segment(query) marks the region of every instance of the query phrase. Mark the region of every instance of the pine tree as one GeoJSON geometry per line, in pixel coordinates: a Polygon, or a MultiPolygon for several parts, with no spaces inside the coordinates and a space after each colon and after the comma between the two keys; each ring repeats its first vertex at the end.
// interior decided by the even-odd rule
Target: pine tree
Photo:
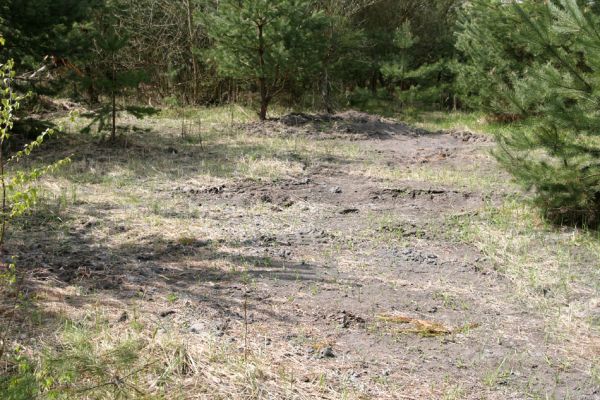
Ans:
{"type": "Polygon", "coordinates": [[[407,20],[396,30],[393,42],[398,52],[391,61],[384,63],[381,69],[382,74],[387,78],[392,80],[392,84],[397,84],[403,87],[405,79],[409,77],[409,72],[413,69],[412,60],[412,56],[409,50],[420,40],[412,34],[410,24],[407,20]]]}
{"type": "MultiPolygon", "coordinates": [[[[556,222],[595,225],[600,223],[600,140],[600,116],[598,109],[600,98],[600,18],[594,3],[586,1],[564,0],[542,3],[531,0],[523,2],[497,5],[504,8],[496,15],[509,15],[518,18],[518,24],[513,24],[509,40],[497,37],[497,42],[490,40],[491,48],[480,48],[474,38],[472,48],[466,55],[474,60],[480,59],[482,53],[489,53],[493,59],[501,58],[505,61],[501,65],[507,67],[503,74],[503,79],[498,79],[492,69],[474,74],[488,87],[489,105],[501,112],[512,110],[522,117],[531,117],[535,122],[535,128],[524,131],[515,129],[512,133],[498,137],[499,147],[495,154],[500,162],[525,187],[533,190],[535,200],[547,217],[556,222]],[[510,65],[516,65],[515,71],[511,71],[510,65]]],[[[483,27],[473,33],[485,34],[483,27]]],[[[503,18],[498,24],[507,23],[503,18]]]]}
{"type": "Polygon", "coordinates": [[[364,56],[364,50],[367,46],[366,37],[363,30],[357,27],[353,20],[353,16],[369,4],[370,0],[318,0],[316,7],[326,15],[326,24],[322,37],[323,49],[319,59],[321,70],[318,84],[321,94],[323,108],[329,113],[333,113],[337,105],[335,94],[340,93],[344,83],[350,81],[357,75],[364,72],[368,66],[367,60],[364,56]]]}
{"type": "MultiPolygon", "coordinates": [[[[21,104],[20,115],[27,115],[39,100],[38,95],[48,95],[65,94],[65,88],[71,89],[69,94],[76,96],[77,90],[73,80],[79,72],[75,66],[80,59],[88,53],[90,46],[84,39],[86,35],[78,28],[87,21],[92,9],[100,6],[105,0],[3,0],[0,5],[0,32],[7,40],[7,45],[2,51],[6,56],[15,60],[15,70],[19,78],[15,82],[16,88],[24,92],[29,91],[36,94],[21,104]]],[[[14,131],[30,130],[36,123],[28,119],[24,124],[19,123],[14,131]]]]}
{"type": "Polygon", "coordinates": [[[0,34],[5,37],[7,44],[3,51],[7,56],[15,59],[15,67],[19,73],[23,69],[30,69],[38,68],[46,56],[51,56],[57,59],[70,58],[81,50],[77,45],[75,28],[78,23],[85,21],[91,9],[99,6],[102,0],[3,0],[0,5],[0,34]]]}
{"type": "Polygon", "coordinates": [[[442,59],[435,61],[418,63],[414,47],[419,43],[420,39],[413,34],[410,22],[406,20],[395,32],[393,41],[396,51],[390,58],[390,59],[382,64],[381,72],[387,83],[388,91],[395,94],[400,100],[402,107],[405,103],[414,102],[416,96],[422,99],[431,100],[431,93],[439,93],[445,89],[445,85],[441,82],[436,77],[441,75],[446,67],[446,60],[442,59]]]}
{"type": "MultiPolygon", "coordinates": [[[[96,10],[94,17],[90,23],[83,28],[91,47],[87,57],[81,60],[84,65],[82,69],[86,72],[82,77],[82,81],[90,96],[90,103],[94,103],[100,94],[110,99],[96,112],[92,121],[84,131],[88,131],[94,123],[98,123],[98,130],[101,131],[107,124],[107,120],[110,119],[110,140],[114,142],[116,138],[116,120],[119,109],[115,98],[130,88],[135,88],[147,78],[144,70],[132,67],[123,61],[123,54],[129,41],[129,34],[126,30],[120,29],[119,20],[119,13],[127,13],[126,4],[119,0],[110,0],[96,10]]],[[[144,110],[137,107],[125,107],[129,111],[140,116],[144,114],[144,110]]]]}
{"type": "MultiPolygon", "coordinates": [[[[464,104],[473,109],[481,110],[494,115],[502,121],[521,114],[521,110],[505,98],[497,95],[499,87],[510,86],[512,81],[522,77],[534,58],[528,45],[521,40],[523,24],[515,9],[504,0],[474,0],[465,3],[458,20],[456,48],[459,52],[458,62],[452,65],[457,76],[454,85],[464,104]]],[[[540,2],[528,1],[523,5],[530,14],[539,13],[540,2]]]]}
{"type": "Polygon", "coordinates": [[[428,104],[448,105],[451,97],[450,91],[453,74],[448,67],[448,60],[452,59],[454,52],[454,31],[457,8],[465,0],[441,0],[435,1],[413,0],[380,0],[371,2],[368,6],[361,10],[354,19],[355,24],[364,30],[368,44],[364,51],[368,69],[357,80],[364,86],[368,86],[373,94],[377,94],[379,86],[387,89],[386,98],[396,95],[403,101],[414,100],[428,104]],[[420,40],[408,45],[402,44],[404,33],[420,40]]]}
{"type": "Polygon", "coordinates": [[[319,38],[325,23],[324,15],[314,11],[309,0],[225,0],[220,2],[217,11],[208,17],[208,33],[215,45],[208,53],[209,58],[215,61],[221,75],[237,79],[254,81],[260,94],[260,110],[258,114],[261,121],[266,119],[268,106],[273,98],[284,89],[286,84],[304,77],[318,74],[318,56],[322,49],[322,42],[319,38]]]}

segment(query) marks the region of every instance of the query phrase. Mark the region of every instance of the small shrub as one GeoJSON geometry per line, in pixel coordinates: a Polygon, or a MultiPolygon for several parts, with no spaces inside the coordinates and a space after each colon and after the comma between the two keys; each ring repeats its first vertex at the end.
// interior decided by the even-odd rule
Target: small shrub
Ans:
{"type": "MultiPolygon", "coordinates": [[[[0,315],[6,315],[6,321],[2,321],[2,331],[0,335],[0,394],[2,399],[30,399],[36,385],[32,368],[26,358],[21,355],[18,349],[13,351],[8,348],[17,315],[21,310],[22,297],[16,265],[11,257],[7,256],[4,246],[7,231],[12,220],[30,210],[37,200],[37,192],[34,184],[39,178],[69,162],[68,158],[50,164],[25,171],[17,168],[20,161],[30,155],[32,151],[41,145],[48,136],[54,134],[53,130],[46,130],[34,140],[12,155],[8,155],[5,146],[10,138],[14,122],[14,114],[25,96],[17,95],[13,89],[13,82],[15,75],[13,68],[14,62],[10,60],[0,65],[0,258],[0,293],[5,301],[0,303],[0,307],[9,308],[0,315]]],[[[0,46],[4,42],[0,36],[0,46]]]]}

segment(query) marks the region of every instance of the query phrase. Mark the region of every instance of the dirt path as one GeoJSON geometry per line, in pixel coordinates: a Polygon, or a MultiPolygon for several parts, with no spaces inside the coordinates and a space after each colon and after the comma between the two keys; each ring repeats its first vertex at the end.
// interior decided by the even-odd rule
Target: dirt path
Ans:
{"type": "MultiPolygon", "coordinates": [[[[292,381],[302,385],[318,383],[322,378],[342,396],[378,399],[509,399],[546,398],[599,399],[600,393],[575,358],[563,353],[547,337],[547,322],[541,314],[513,294],[513,286],[478,249],[457,237],[456,220],[501,205],[507,192],[495,188],[506,185],[506,176],[498,173],[488,153],[493,143],[485,137],[467,133],[428,133],[394,122],[349,112],[332,121],[298,115],[265,126],[246,124],[240,129],[256,138],[299,135],[316,146],[334,146],[329,153],[314,158],[286,149],[286,162],[293,163],[290,172],[274,180],[218,179],[208,183],[184,173],[153,186],[152,196],[169,203],[157,213],[169,229],[170,236],[151,231],[148,219],[114,217],[132,208],[149,207],[146,203],[107,204],[104,209],[84,199],[72,206],[81,215],[68,223],[63,249],[39,252],[35,262],[46,267],[37,274],[41,286],[54,276],[66,292],[71,287],[85,287],[84,293],[104,298],[113,322],[123,312],[131,314],[132,303],[161,326],[168,326],[188,338],[207,337],[243,348],[246,328],[252,353],[259,353],[276,369],[291,365],[292,381]],[[336,154],[335,145],[346,146],[356,155],[347,159],[336,154]],[[472,179],[473,171],[492,174],[485,180],[472,179]]],[[[184,147],[173,156],[174,166],[185,171],[202,160],[202,154],[184,147]]],[[[78,296],[67,296],[76,308],[78,296]]],[[[147,175],[137,182],[155,182],[147,175]]],[[[110,187],[120,193],[130,189],[110,187]]]]}

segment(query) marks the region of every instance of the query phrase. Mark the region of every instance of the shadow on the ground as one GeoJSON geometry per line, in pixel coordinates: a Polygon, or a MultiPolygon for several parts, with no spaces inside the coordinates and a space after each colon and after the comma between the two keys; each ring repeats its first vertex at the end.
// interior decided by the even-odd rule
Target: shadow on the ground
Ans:
{"type": "Polygon", "coordinates": [[[45,146],[43,151],[37,152],[31,160],[24,160],[24,164],[47,164],[59,159],[69,156],[72,162],[57,174],[76,184],[90,184],[107,183],[117,175],[132,182],[141,179],[163,178],[167,180],[183,178],[187,176],[207,175],[217,178],[229,178],[235,175],[244,174],[244,163],[250,163],[254,161],[269,160],[285,165],[295,163],[305,166],[316,163],[347,164],[355,161],[330,153],[317,154],[306,149],[282,146],[278,147],[272,143],[263,143],[259,140],[237,140],[243,132],[227,130],[204,132],[202,136],[182,138],[174,134],[164,135],[153,130],[135,129],[122,136],[114,146],[101,143],[93,136],[81,134],[72,134],[64,135],[45,146]]]}
{"type": "MultiPolygon", "coordinates": [[[[64,286],[75,286],[82,289],[84,293],[97,293],[105,300],[124,303],[144,292],[176,293],[206,307],[211,308],[226,316],[234,316],[239,305],[240,287],[249,288],[256,281],[265,282],[273,286],[295,286],[328,283],[333,282],[322,274],[324,267],[309,263],[296,261],[276,256],[248,254],[247,242],[260,243],[260,238],[249,239],[243,243],[192,239],[178,240],[167,239],[159,234],[150,235],[136,242],[121,243],[110,238],[100,239],[94,236],[90,228],[67,212],[52,212],[44,205],[27,218],[29,224],[14,234],[9,244],[9,251],[17,255],[19,267],[33,282],[64,286]]],[[[277,319],[284,318],[258,302],[254,302],[248,306],[258,313],[277,319]]]]}
{"type": "MultiPolygon", "coordinates": [[[[135,243],[95,237],[82,215],[94,216],[102,227],[110,230],[120,228],[101,222],[120,206],[98,199],[86,209],[86,204],[76,213],[64,207],[60,209],[43,203],[21,221],[8,242],[8,251],[18,256],[18,264],[33,286],[76,286],[86,293],[95,293],[100,296],[84,296],[64,301],[105,301],[127,305],[139,292],[176,293],[226,316],[235,316],[239,307],[240,287],[247,288],[257,281],[271,285],[292,287],[332,283],[323,272],[324,266],[291,260],[284,257],[257,254],[254,250],[261,246],[205,241],[174,241],[159,235],[149,236],[135,243]]],[[[66,134],[49,142],[29,160],[24,160],[24,166],[46,164],[72,154],[72,163],[59,174],[73,185],[83,184],[112,183],[111,173],[117,169],[126,170],[127,184],[140,185],[143,180],[155,178],[167,183],[206,174],[216,177],[232,177],[242,156],[266,156],[282,162],[295,161],[303,163],[318,162],[346,164],[352,161],[331,154],[315,155],[288,148],[274,148],[255,141],[219,141],[219,135],[236,135],[230,132],[213,132],[203,138],[182,138],[174,134],[160,134],[154,129],[130,129],[119,147],[99,144],[97,137],[81,134],[66,134]]],[[[292,323],[288,314],[284,317],[260,301],[253,301],[247,306],[258,314],[292,323]]],[[[59,320],[58,316],[47,316],[52,320],[59,320]]],[[[249,242],[259,242],[251,237],[249,242]]]]}

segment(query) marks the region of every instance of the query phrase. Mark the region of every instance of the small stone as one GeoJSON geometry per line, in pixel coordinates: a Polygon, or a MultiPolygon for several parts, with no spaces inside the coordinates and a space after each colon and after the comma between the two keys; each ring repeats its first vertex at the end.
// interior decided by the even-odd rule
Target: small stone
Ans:
{"type": "Polygon", "coordinates": [[[192,324],[189,329],[190,332],[195,334],[199,334],[206,330],[204,324],[200,323],[197,322],[197,323],[192,324]]]}
{"type": "Polygon", "coordinates": [[[330,190],[331,193],[338,194],[342,193],[342,189],[338,186],[334,186],[336,187],[332,187],[330,190]]]}
{"type": "Polygon", "coordinates": [[[305,178],[292,183],[294,184],[292,185],[305,185],[310,183],[310,179],[309,178],[305,178]]]}
{"type": "Polygon", "coordinates": [[[211,194],[220,194],[224,191],[225,187],[225,185],[219,185],[221,186],[216,186],[205,189],[205,192],[211,194]]]}
{"type": "Polygon", "coordinates": [[[124,322],[128,320],[128,314],[125,310],[120,316],[117,321],[118,322],[124,322]]]}
{"type": "Polygon", "coordinates": [[[164,318],[168,316],[172,315],[176,313],[176,311],[172,310],[168,310],[164,311],[159,314],[161,318],[164,318]]]}
{"type": "Polygon", "coordinates": [[[319,353],[319,358],[331,358],[335,357],[335,355],[332,348],[328,346],[329,347],[324,347],[319,353]]]}
{"type": "Polygon", "coordinates": [[[285,208],[289,208],[293,206],[296,203],[293,200],[289,199],[284,199],[280,204],[281,206],[285,208]]]}
{"type": "Polygon", "coordinates": [[[279,251],[278,255],[282,258],[289,258],[287,257],[291,256],[291,251],[286,249],[283,249],[279,251]]]}
{"type": "Polygon", "coordinates": [[[215,331],[215,335],[219,337],[224,336],[229,327],[230,320],[228,319],[225,320],[217,324],[214,329],[215,331]]]}
{"type": "Polygon", "coordinates": [[[260,200],[263,202],[267,203],[271,203],[273,202],[272,197],[268,194],[263,194],[260,196],[260,200]]]}

